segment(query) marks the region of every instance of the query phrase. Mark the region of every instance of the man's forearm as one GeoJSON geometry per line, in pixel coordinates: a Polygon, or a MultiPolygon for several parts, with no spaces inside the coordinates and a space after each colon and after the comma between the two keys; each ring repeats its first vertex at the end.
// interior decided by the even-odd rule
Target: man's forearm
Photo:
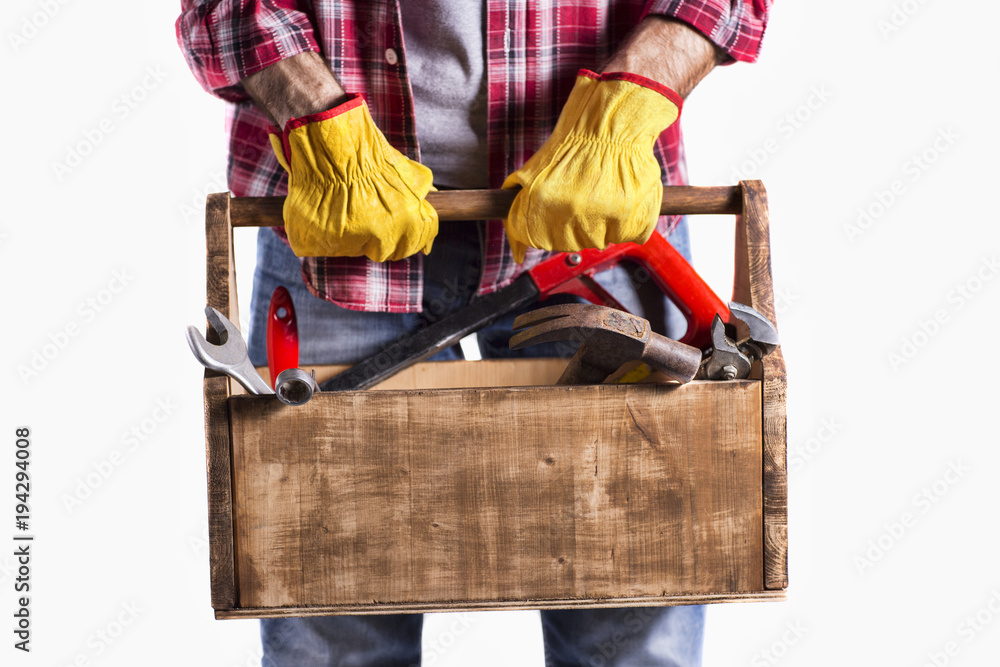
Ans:
{"type": "Polygon", "coordinates": [[[644,19],[628,36],[612,57],[602,68],[604,72],[629,72],[643,76],[658,82],[674,90],[682,97],[686,97],[694,88],[724,57],[724,53],[700,33],[682,22],[657,15],[651,15],[644,19]]]}
{"type": "Polygon", "coordinates": [[[271,119],[279,128],[283,128],[289,119],[303,116],[331,109],[346,100],[346,93],[319,54],[312,52],[305,52],[278,62],[240,81],[242,86],[259,107],[268,114],[271,119]]]}

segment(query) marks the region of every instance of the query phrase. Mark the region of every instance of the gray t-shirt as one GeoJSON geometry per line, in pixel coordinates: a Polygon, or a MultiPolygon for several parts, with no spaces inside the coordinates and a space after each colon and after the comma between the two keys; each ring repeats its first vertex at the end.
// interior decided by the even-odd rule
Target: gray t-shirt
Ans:
{"type": "Polygon", "coordinates": [[[463,189],[487,187],[487,95],[483,35],[485,5],[482,0],[401,0],[400,5],[407,67],[414,97],[416,127],[422,162],[433,171],[435,185],[463,189]]]}

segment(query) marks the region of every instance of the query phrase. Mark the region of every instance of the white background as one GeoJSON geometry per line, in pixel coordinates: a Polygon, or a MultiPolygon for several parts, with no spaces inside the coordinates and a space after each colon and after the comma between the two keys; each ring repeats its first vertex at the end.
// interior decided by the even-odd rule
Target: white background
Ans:
{"type": "MultiPolygon", "coordinates": [[[[789,374],[790,578],[789,602],[711,607],[708,614],[705,665],[992,665],[1000,654],[997,419],[998,231],[996,198],[996,2],[854,0],[840,3],[779,2],[760,63],[719,69],[692,95],[684,113],[692,184],[707,185],[761,177],[769,190],[779,322],[789,374]]],[[[32,428],[32,654],[13,650],[13,546],[0,548],[0,664],[249,665],[259,661],[256,621],[213,621],[209,592],[200,368],[182,340],[185,325],[204,323],[204,195],[224,188],[223,104],[199,90],[173,39],[178,3],[83,2],[43,2],[7,2],[2,27],[4,145],[0,264],[11,305],[3,314],[4,371],[0,458],[0,544],[13,545],[14,427],[32,428]],[[80,488],[92,472],[110,468],[95,489],[80,488]],[[68,172],[56,173],[74,151],[85,153],[68,172]],[[67,497],[88,495],[70,507],[67,497]]],[[[425,665],[542,664],[537,615],[511,612],[427,618],[425,665]]],[[[694,219],[696,264],[723,295],[730,287],[732,221],[694,219]]],[[[241,289],[247,299],[253,233],[239,238],[241,289]]]]}

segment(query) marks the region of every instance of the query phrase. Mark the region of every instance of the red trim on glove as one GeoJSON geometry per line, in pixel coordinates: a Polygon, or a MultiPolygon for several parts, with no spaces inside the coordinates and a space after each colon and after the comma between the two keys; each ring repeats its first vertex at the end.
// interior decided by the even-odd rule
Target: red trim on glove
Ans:
{"type": "Polygon", "coordinates": [[[645,87],[661,94],[677,106],[679,113],[683,106],[683,99],[672,89],[656,81],[640,75],[628,72],[612,72],[599,74],[591,70],[581,69],[577,75],[582,76],[598,81],[621,80],[636,84],[645,87]]]}
{"type": "Polygon", "coordinates": [[[267,128],[269,135],[273,135],[278,136],[281,140],[285,162],[290,168],[291,162],[290,154],[291,156],[290,144],[288,136],[288,133],[282,132],[277,126],[269,124],[267,128]]]}
{"type": "Polygon", "coordinates": [[[297,118],[292,118],[287,121],[284,129],[285,137],[291,131],[304,125],[329,119],[347,112],[364,104],[364,100],[361,94],[357,93],[350,93],[347,101],[331,109],[321,112],[297,118]]]}
{"type": "Polygon", "coordinates": [[[350,93],[347,101],[329,110],[297,118],[292,118],[288,120],[283,131],[276,126],[269,124],[267,129],[269,133],[281,137],[286,163],[291,164],[291,153],[289,137],[291,131],[299,127],[312,123],[329,119],[347,112],[365,103],[362,95],[358,93],[350,93]]]}

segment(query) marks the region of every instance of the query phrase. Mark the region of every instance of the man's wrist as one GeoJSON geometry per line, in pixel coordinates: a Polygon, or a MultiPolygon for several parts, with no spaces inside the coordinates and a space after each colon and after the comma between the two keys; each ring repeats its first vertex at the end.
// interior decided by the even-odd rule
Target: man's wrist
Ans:
{"type": "Polygon", "coordinates": [[[284,128],[289,119],[310,115],[331,109],[347,100],[347,94],[319,55],[314,52],[305,52],[280,61],[242,80],[241,84],[255,102],[279,128],[284,128]]]}
{"type": "Polygon", "coordinates": [[[675,91],[684,99],[703,77],[724,60],[725,54],[713,43],[687,24],[659,15],[649,15],[628,36],[612,57],[601,68],[602,72],[628,72],[651,79],[675,91]]]}

